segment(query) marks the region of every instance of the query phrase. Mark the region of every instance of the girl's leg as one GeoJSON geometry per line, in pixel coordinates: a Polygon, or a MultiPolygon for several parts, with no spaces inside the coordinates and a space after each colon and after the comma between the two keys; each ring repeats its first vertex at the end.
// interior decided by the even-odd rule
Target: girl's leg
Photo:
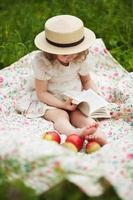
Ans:
{"type": "MultiPolygon", "coordinates": [[[[88,127],[89,131],[89,134],[93,134],[97,129],[97,128],[99,125],[96,121],[92,119],[87,117],[84,115],[78,110],[71,112],[70,115],[70,121],[72,125],[78,128],[88,127]]],[[[86,135],[87,134],[88,136],[88,130],[87,133],[83,133],[86,135]]]]}
{"type": "Polygon", "coordinates": [[[103,134],[98,126],[100,125],[94,120],[89,118],[84,115],[78,110],[75,111],[71,112],[70,114],[70,118],[71,124],[78,128],[80,128],[87,127],[88,125],[89,131],[88,130],[89,134],[88,133],[84,131],[83,135],[84,135],[86,139],[93,139],[98,142],[102,145],[106,144],[107,142],[107,141],[104,134],[103,134]]]}
{"type": "Polygon", "coordinates": [[[87,126],[95,127],[95,130],[98,126],[98,123],[94,120],[91,118],[89,118],[87,117],[78,110],[77,110],[70,112],[70,113],[69,117],[70,115],[70,120],[71,124],[75,126],[76,127],[81,128],[87,126]]]}
{"type": "Polygon", "coordinates": [[[50,109],[48,110],[47,110],[44,116],[45,119],[49,121],[52,121],[55,129],[61,133],[63,133],[67,135],[68,135],[72,132],[75,132],[76,131],[75,127],[70,124],[69,120],[69,116],[67,112],[63,110],[59,109],[50,109]]]}
{"type": "Polygon", "coordinates": [[[65,134],[66,135],[70,135],[72,133],[78,133],[79,135],[85,133],[88,135],[90,130],[88,129],[90,128],[83,127],[85,128],[80,128],[78,129],[73,126],[70,122],[69,116],[67,112],[63,110],[59,109],[51,109],[47,110],[44,116],[44,117],[46,120],[51,121],[54,123],[54,128],[61,133],[65,134]]]}

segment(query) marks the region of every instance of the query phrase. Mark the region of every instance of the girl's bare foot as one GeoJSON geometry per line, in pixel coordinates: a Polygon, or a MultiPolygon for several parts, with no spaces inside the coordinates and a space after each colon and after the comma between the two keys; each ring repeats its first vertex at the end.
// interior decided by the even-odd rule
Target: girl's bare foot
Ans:
{"type": "Polygon", "coordinates": [[[102,146],[108,143],[104,134],[98,129],[96,132],[90,135],[87,135],[85,138],[86,140],[91,141],[92,140],[97,142],[102,146]]]}
{"type": "Polygon", "coordinates": [[[94,121],[91,123],[86,127],[85,127],[81,133],[81,136],[85,139],[87,138],[85,137],[89,137],[88,136],[95,133],[99,125],[96,121],[94,121]]]}

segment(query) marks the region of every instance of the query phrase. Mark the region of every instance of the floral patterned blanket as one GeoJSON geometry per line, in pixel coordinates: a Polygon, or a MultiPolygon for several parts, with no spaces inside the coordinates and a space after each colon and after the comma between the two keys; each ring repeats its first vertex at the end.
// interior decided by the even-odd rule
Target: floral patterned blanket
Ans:
{"type": "Polygon", "coordinates": [[[32,70],[30,62],[31,58],[37,51],[32,52],[22,58],[18,61],[0,71],[0,160],[1,166],[10,180],[21,179],[25,185],[29,186],[35,190],[38,194],[45,192],[53,186],[65,179],[77,185],[89,196],[97,196],[103,193],[105,189],[101,181],[104,177],[115,189],[120,198],[124,200],[133,200],[133,88],[133,78],[132,73],[128,73],[112,56],[106,48],[103,41],[101,39],[97,39],[95,44],[90,50],[88,61],[92,68],[92,75],[101,92],[105,99],[111,103],[110,106],[112,118],[101,121],[100,126],[108,139],[109,143],[93,154],[87,154],[83,152],[75,153],[53,142],[44,141],[41,136],[48,130],[53,130],[53,124],[41,118],[28,119],[16,112],[15,107],[17,95],[31,89],[32,75],[32,70]]]}

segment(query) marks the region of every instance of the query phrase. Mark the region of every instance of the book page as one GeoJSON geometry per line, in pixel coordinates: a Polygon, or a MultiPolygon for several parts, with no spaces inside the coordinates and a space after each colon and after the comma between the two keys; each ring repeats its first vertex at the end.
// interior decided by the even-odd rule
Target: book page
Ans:
{"type": "Polygon", "coordinates": [[[109,110],[104,107],[102,108],[101,108],[96,111],[92,113],[91,112],[91,117],[94,118],[111,118],[111,116],[109,110]]]}
{"type": "Polygon", "coordinates": [[[92,90],[90,89],[88,90],[85,91],[85,89],[82,93],[82,97],[86,100],[84,101],[87,101],[90,107],[90,113],[96,112],[98,110],[103,107],[106,107],[108,104],[109,103],[105,100],[99,95],[92,90]]]}
{"type": "Polygon", "coordinates": [[[72,103],[77,104],[80,111],[82,112],[87,116],[95,116],[100,117],[101,114],[101,117],[105,117],[106,118],[110,117],[109,113],[107,111],[106,107],[109,103],[105,100],[99,95],[91,89],[88,90],[78,91],[70,91],[66,93],[64,93],[66,96],[72,98],[72,103]]]}
{"type": "Polygon", "coordinates": [[[84,100],[85,96],[83,91],[69,91],[64,93],[63,92],[64,98],[66,101],[66,97],[72,98],[73,99],[73,103],[78,104],[83,101],[85,101],[85,98],[84,100]]]}
{"type": "Polygon", "coordinates": [[[98,109],[102,107],[107,106],[108,102],[105,100],[99,95],[91,89],[87,90],[84,90],[80,92],[81,91],[70,91],[63,94],[73,99],[73,103],[78,104],[81,102],[82,102],[86,101],[89,105],[91,111],[89,112],[93,112],[98,109]]]}

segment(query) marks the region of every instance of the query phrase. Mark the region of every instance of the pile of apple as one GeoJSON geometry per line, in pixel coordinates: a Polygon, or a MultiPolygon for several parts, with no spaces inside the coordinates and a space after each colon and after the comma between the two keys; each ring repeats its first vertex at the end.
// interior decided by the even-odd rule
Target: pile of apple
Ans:
{"type": "MultiPolygon", "coordinates": [[[[65,141],[62,145],[74,151],[75,152],[81,151],[81,150],[83,147],[85,140],[84,138],[80,136],[75,133],[72,134],[68,136],[67,137],[65,141]]],[[[44,132],[43,139],[53,141],[59,144],[61,143],[61,139],[60,134],[56,131],[47,131],[45,134],[44,132]]],[[[89,154],[94,152],[100,149],[101,148],[100,144],[93,140],[89,140],[91,141],[87,141],[86,146],[85,144],[86,153],[90,153],[89,154]]]]}

